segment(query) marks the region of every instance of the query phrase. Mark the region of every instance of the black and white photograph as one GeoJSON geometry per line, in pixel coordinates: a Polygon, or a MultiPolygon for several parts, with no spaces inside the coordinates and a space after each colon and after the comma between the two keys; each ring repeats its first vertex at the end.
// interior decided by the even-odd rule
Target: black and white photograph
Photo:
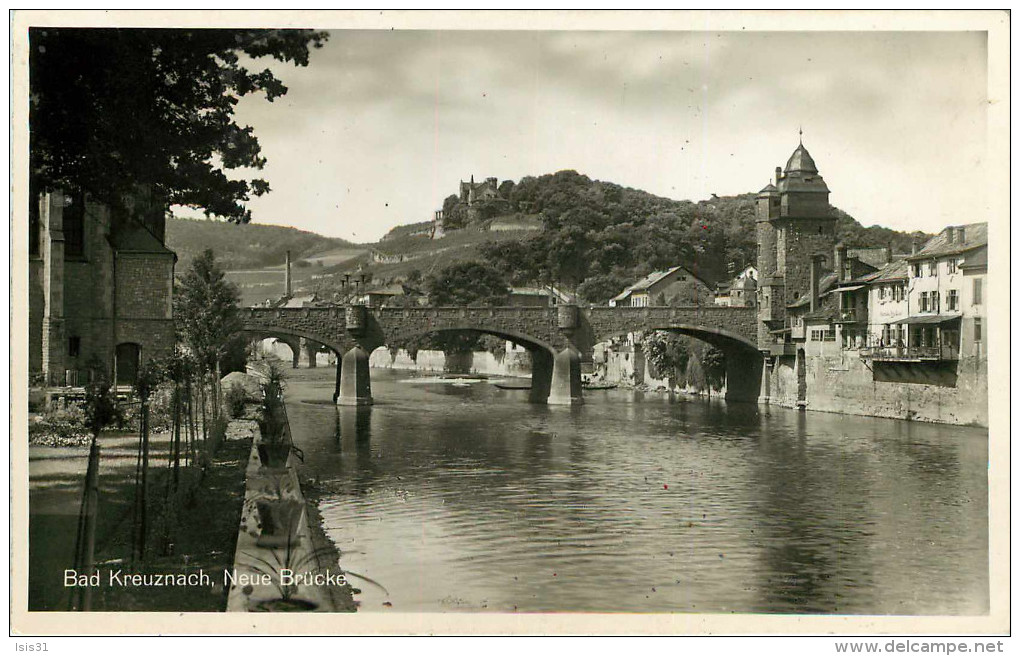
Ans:
{"type": "Polygon", "coordinates": [[[866,633],[1009,633],[1009,159],[1008,12],[890,12],[217,12],[12,12],[12,474],[15,623],[42,634],[103,632],[89,614],[114,613],[150,632],[175,632],[171,617],[212,632],[273,626],[275,632],[407,633],[507,632],[603,634],[637,621],[630,633],[655,633],[849,632],[842,623],[872,618],[866,633]]]}

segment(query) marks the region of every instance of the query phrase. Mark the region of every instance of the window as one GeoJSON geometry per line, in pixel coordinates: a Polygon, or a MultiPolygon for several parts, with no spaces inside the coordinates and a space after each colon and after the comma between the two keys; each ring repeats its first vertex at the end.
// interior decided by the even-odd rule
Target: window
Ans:
{"type": "Polygon", "coordinates": [[[937,275],[938,263],[936,260],[932,260],[929,264],[929,277],[933,277],[937,275]]]}
{"type": "Polygon", "coordinates": [[[912,277],[916,278],[921,277],[921,263],[918,262],[911,265],[912,271],[912,277]]]}
{"type": "Polygon", "coordinates": [[[983,280],[980,278],[975,278],[973,281],[973,295],[972,305],[982,305],[982,286],[983,280]]]}
{"type": "Polygon", "coordinates": [[[940,308],[940,304],[939,292],[933,291],[931,294],[931,299],[930,303],[932,312],[939,312],[940,308]]]}
{"type": "Polygon", "coordinates": [[[78,357],[80,353],[80,341],[81,341],[79,336],[70,336],[68,344],[68,355],[71,357],[78,357]]]}
{"type": "Polygon", "coordinates": [[[953,259],[947,260],[947,271],[949,274],[953,274],[957,272],[957,268],[958,264],[957,260],[953,259]]]}
{"type": "Polygon", "coordinates": [[[929,308],[929,298],[927,292],[921,292],[919,298],[919,310],[922,312],[927,312],[929,308]]]}
{"type": "Polygon", "coordinates": [[[84,257],[84,195],[80,193],[73,193],[66,196],[63,211],[63,221],[64,251],[65,257],[76,258],[84,257]]]}
{"type": "Polygon", "coordinates": [[[952,311],[957,311],[959,308],[959,296],[958,291],[954,289],[948,291],[947,302],[947,310],[952,311]]]}
{"type": "Polygon", "coordinates": [[[976,344],[982,342],[982,318],[974,318],[974,340],[976,344]]]}

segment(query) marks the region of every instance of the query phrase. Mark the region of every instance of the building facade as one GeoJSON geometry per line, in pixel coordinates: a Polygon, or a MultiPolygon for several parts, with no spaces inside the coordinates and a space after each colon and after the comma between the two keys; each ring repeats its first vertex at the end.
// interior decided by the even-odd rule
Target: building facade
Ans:
{"type": "Polygon", "coordinates": [[[632,285],[610,300],[610,307],[643,307],[663,305],[681,305],[714,304],[711,287],[688,268],[681,266],[676,266],[667,270],[654,272],[632,285]]]}
{"type": "Polygon", "coordinates": [[[52,191],[40,195],[30,209],[29,318],[29,366],[38,383],[48,386],[83,386],[97,369],[110,379],[124,385],[133,383],[143,361],[169,353],[175,344],[172,303],[176,255],[165,246],[165,211],[140,192],[123,210],[113,211],[81,194],[52,191]]]}

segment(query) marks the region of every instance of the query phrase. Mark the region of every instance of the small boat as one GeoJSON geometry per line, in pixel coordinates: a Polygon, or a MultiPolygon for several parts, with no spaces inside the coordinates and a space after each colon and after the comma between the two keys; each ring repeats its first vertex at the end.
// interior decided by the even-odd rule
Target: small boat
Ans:
{"type": "Polygon", "coordinates": [[[531,390],[531,383],[493,383],[497,388],[507,390],[531,390]]]}
{"type": "Polygon", "coordinates": [[[582,388],[586,390],[604,390],[613,389],[619,386],[615,383],[582,383],[582,388]]]}

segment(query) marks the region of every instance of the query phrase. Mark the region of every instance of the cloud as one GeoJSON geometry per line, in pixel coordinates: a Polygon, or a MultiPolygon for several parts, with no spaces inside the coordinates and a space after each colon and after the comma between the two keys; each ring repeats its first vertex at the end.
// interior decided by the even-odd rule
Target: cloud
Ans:
{"type": "Polygon", "coordinates": [[[238,119],[255,127],[269,162],[264,172],[274,192],[251,203],[256,221],[287,224],[362,241],[378,238],[395,224],[426,220],[463,178],[495,176],[515,179],[565,168],[675,198],[705,198],[711,193],[737,193],[759,189],[794,148],[798,126],[833,191],[833,201],[865,222],[934,230],[950,215],[970,209],[961,187],[979,182],[985,132],[986,42],[980,33],[864,33],[395,31],[335,31],[305,69],[271,64],[291,91],[275,103],[248,97],[239,105],[238,119]]]}

